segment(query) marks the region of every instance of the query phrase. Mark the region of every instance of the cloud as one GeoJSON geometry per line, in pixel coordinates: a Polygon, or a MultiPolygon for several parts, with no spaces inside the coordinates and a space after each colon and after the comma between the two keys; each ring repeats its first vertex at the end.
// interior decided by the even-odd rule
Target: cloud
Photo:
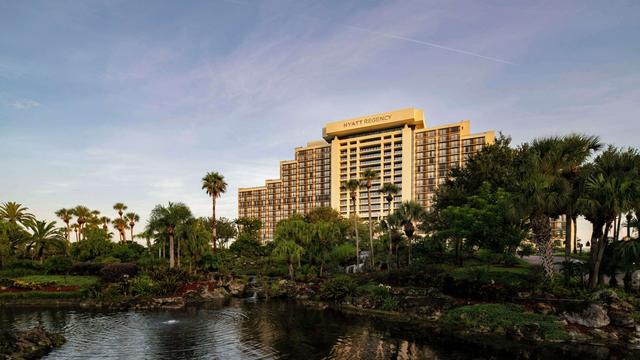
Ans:
{"type": "Polygon", "coordinates": [[[40,106],[42,105],[38,102],[34,100],[30,99],[20,99],[18,100],[8,100],[4,102],[6,106],[8,106],[18,110],[25,110],[35,108],[40,106]]]}

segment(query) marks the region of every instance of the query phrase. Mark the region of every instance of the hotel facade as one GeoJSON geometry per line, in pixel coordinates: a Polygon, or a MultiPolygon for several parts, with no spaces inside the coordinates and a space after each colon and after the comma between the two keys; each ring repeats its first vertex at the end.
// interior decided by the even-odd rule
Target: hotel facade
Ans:
{"type": "Polygon", "coordinates": [[[393,183],[401,189],[389,205],[395,209],[404,201],[415,200],[428,209],[438,186],[446,180],[452,168],[463,166],[470,157],[495,140],[495,132],[471,133],[469,120],[449,124],[427,127],[422,109],[410,108],[328,123],[322,130],[323,140],[309,142],[306,146],[296,148],[294,160],[280,161],[280,179],[266,180],[263,186],[238,189],[238,217],[248,217],[260,219],[262,223],[260,235],[262,241],[271,240],[277,222],[296,213],[305,214],[314,207],[332,207],[346,217],[354,213],[364,218],[368,217],[379,218],[388,213],[390,207],[380,189],[384,183],[393,183]],[[351,179],[360,179],[362,172],[367,169],[375,170],[380,176],[373,183],[371,194],[372,202],[369,210],[367,200],[367,188],[361,188],[354,207],[347,192],[340,185],[351,179]]]}

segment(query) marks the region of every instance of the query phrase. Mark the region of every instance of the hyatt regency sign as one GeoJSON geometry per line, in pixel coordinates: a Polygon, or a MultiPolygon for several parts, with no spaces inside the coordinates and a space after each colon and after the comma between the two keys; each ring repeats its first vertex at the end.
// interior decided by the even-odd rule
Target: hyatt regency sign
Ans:
{"type": "Polygon", "coordinates": [[[368,125],[389,120],[392,116],[391,114],[384,114],[386,115],[381,115],[360,119],[354,120],[350,120],[343,123],[343,128],[347,128],[357,126],[364,125],[368,125]]]}

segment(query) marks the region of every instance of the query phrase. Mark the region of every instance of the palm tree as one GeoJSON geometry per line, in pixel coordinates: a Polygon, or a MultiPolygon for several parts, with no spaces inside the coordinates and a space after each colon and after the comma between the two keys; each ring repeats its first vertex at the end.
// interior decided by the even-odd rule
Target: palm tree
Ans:
{"type": "Polygon", "coordinates": [[[562,175],[569,182],[569,195],[562,206],[564,210],[566,224],[565,229],[565,255],[567,261],[571,255],[572,233],[572,224],[577,214],[578,200],[583,189],[580,174],[584,164],[591,155],[602,147],[598,137],[575,134],[571,134],[562,138],[562,145],[564,154],[562,175]]]}
{"type": "MultiPolygon", "coordinates": [[[[385,199],[388,205],[388,209],[387,218],[391,215],[392,211],[392,202],[396,194],[400,193],[400,188],[396,185],[392,183],[385,183],[382,188],[382,191],[385,195],[385,199]]],[[[389,265],[391,260],[392,252],[392,247],[390,227],[389,230],[388,237],[389,235],[389,265]]]]}
{"type": "Polygon", "coordinates": [[[124,218],[123,217],[124,212],[129,208],[123,203],[119,202],[113,205],[113,209],[116,210],[120,218],[124,218]]]}
{"type": "Polygon", "coordinates": [[[216,172],[208,172],[202,179],[202,188],[212,199],[212,233],[213,251],[215,252],[217,250],[216,223],[216,200],[222,193],[226,192],[227,184],[224,180],[223,176],[216,172]]]}
{"type": "Polygon", "coordinates": [[[79,235],[79,239],[81,240],[83,239],[83,235],[84,225],[92,215],[93,215],[91,210],[85,206],[79,205],[73,209],[73,213],[77,218],[78,227],[79,235]]]}
{"type": "Polygon", "coordinates": [[[125,218],[128,222],[131,234],[131,241],[133,241],[134,237],[134,227],[136,223],[140,221],[140,219],[139,215],[133,212],[130,212],[126,214],[125,218]]]}
{"type": "Polygon", "coordinates": [[[34,215],[28,212],[28,208],[23,206],[21,204],[14,202],[4,202],[0,207],[0,219],[6,220],[10,223],[15,224],[19,224],[25,227],[29,227],[30,224],[35,221],[34,215]]]}
{"type": "Polygon", "coordinates": [[[292,281],[294,279],[293,264],[296,259],[300,264],[300,258],[304,251],[303,245],[307,245],[310,235],[309,226],[301,216],[295,214],[288,219],[283,220],[278,223],[274,235],[274,239],[275,247],[273,251],[273,255],[285,258],[287,262],[289,275],[292,281]]]}
{"type": "Polygon", "coordinates": [[[70,234],[71,230],[70,226],[70,222],[73,216],[73,212],[69,210],[64,208],[61,208],[55,212],[55,215],[59,218],[64,222],[66,226],[65,233],[65,237],[68,243],[70,240],[70,234]]]}
{"type": "Polygon", "coordinates": [[[563,175],[568,167],[566,148],[561,137],[550,137],[534,140],[531,145],[525,144],[520,151],[522,157],[521,170],[521,187],[520,198],[521,206],[528,209],[530,222],[533,233],[533,238],[538,247],[546,275],[551,279],[555,273],[553,261],[553,243],[551,237],[551,230],[550,217],[556,217],[563,212],[563,205],[568,203],[570,197],[571,185],[563,175]]]}
{"type": "Polygon", "coordinates": [[[362,172],[361,184],[365,186],[367,190],[368,210],[369,239],[370,243],[371,259],[371,268],[373,269],[375,265],[374,249],[373,244],[373,225],[372,220],[371,197],[371,188],[373,185],[373,181],[379,179],[379,173],[371,168],[368,168],[362,172]]]}
{"type": "Polygon", "coordinates": [[[357,208],[356,205],[358,190],[360,186],[360,182],[355,179],[350,179],[342,184],[341,188],[349,192],[352,204],[352,209],[349,210],[353,211],[353,219],[355,236],[356,254],[356,271],[359,270],[359,252],[360,254],[359,245],[358,222],[357,208]]]}
{"type": "Polygon", "coordinates": [[[401,204],[397,211],[397,215],[400,219],[403,226],[403,230],[408,240],[408,265],[411,265],[412,261],[412,244],[416,229],[417,229],[419,224],[423,221],[425,214],[424,208],[418,203],[414,201],[409,201],[401,204]]]}
{"type": "Polygon", "coordinates": [[[392,213],[394,214],[389,214],[383,222],[381,222],[381,228],[387,230],[389,241],[389,245],[390,249],[388,263],[389,271],[391,267],[391,261],[395,248],[395,257],[396,269],[399,269],[399,257],[398,248],[400,243],[402,239],[402,236],[398,229],[402,227],[402,220],[398,212],[392,213]]]}
{"type": "Polygon", "coordinates": [[[99,218],[100,223],[102,224],[102,228],[104,231],[108,231],[108,225],[111,221],[111,219],[110,218],[106,216],[103,216],[99,218]]]}
{"type": "Polygon", "coordinates": [[[31,223],[29,227],[32,233],[27,246],[27,251],[33,251],[33,256],[38,258],[42,262],[44,258],[45,254],[57,250],[62,251],[66,251],[66,243],[63,236],[62,229],[56,228],[56,223],[52,222],[48,223],[44,221],[36,221],[31,223]]]}
{"type": "Polygon", "coordinates": [[[640,192],[640,154],[634,149],[621,150],[611,146],[596,158],[586,174],[585,191],[580,200],[582,210],[586,219],[592,223],[593,227],[591,239],[591,252],[589,282],[590,288],[595,288],[602,279],[600,270],[605,250],[609,241],[609,233],[618,214],[631,210],[634,201],[640,192]]]}
{"type": "Polygon", "coordinates": [[[185,222],[193,216],[189,208],[184,203],[175,203],[169,202],[168,206],[158,205],[152,210],[149,221],[149,228],[159,232],[166,232],[169,239],[169,260],[170,268],[174,268],[175,266],[174,237],[175,227],[185,222]]]}
{"type": "Polygon", "coordinates": [[[625,291],[632,291],[632,272],[637,269],[637,268],[640,263],[640,239],[634,239],[618,243],[615,249],[617,253],[616,256],[619,261],[620,267],[624,270],[625,274],[623,279],[625,291]]]}
{"type": "Polygon", "coordinates": [[[79,225],[76,223],[75,223],[71,225],[71,229],[73,230],[75,234],[76,242],[80,241],[79,240],[79,233],[78,235],[79,229],[79,225]]]}
{"type": "Polygon", "coordinates": [[[126,240],[125,235],[125,231],[128,227],[127,220],[123,218],[117,218],[112,221],[115,230],[116,229],[119,233],[119,240],[120,242],[124,242],[126,240]]]}

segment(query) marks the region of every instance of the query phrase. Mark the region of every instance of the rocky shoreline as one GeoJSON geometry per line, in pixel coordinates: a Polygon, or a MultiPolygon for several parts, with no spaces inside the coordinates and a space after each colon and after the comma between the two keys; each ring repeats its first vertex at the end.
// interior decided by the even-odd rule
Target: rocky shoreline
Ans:
{"type": "Polygon", "coordinates": [[[563,339],[546,338],[540,324],[532,322],[497,330],[483,326],[459,328],[448,326],[442,319],[453,309],[478,303],[444,294],[438,288],[389,287],[389,291],[397,302],[395,309],[384,309],[377,300],[369,296],[349,296],[339,301],[328,301],[320,297],[321,282],[297,282],[281,279],[262,281],[225,278],[216,280],[191,282],[182,287],[175,296],[138,299],[121,299],[117,301],[104,301],[97,299],[34,299],[6,302],[0,305],[49,306],[66,306],[92,309],[127,310],[180,309],[190,305],[206,302],[223,302],[231,298],[280,299],[294,300],[303,305],[320,310],[341,312],[377,318],[382,320],[408,324],[432,336],[442,337],[442,341],[456,341],[480,348],[488,348],[487,352],[516,354],[517,358],[543,358],[549,354],[566,353],[570,359],[579,354],[597,359],[605,359],[620,354],[640,357],[640,325],[634,320],[634,306],[618,298],[615,292],[608,290],[597,291],[590,300],[580,301],[556,299],[539,299],[540,294],[523,294],[519,299],[512,299],[530,313],[557,316],[557,325],[567,333],[563,339]]]}
{"type": "Polygon", "coordinates": [[[62,335],[45,331],[42,327],[36,327],[30,330],[14,332],[2,331],[0,334],[0,360],[9,359],[19,360],[24,359],[36,359],[44,356],[50,352],[55,348],[60,346],[66,342],[65,338],[62,335]]]}

